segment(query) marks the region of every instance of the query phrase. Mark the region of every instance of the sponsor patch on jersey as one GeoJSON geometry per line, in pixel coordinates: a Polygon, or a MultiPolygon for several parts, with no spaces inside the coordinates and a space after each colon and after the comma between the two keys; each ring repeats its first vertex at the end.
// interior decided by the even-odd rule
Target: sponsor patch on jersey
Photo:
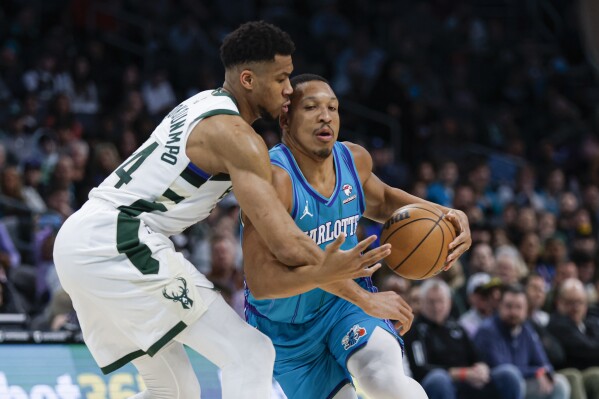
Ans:
{"type": "Polygon", "coordinates": [[[353,190],[353,188],[352,186],[348,184],[344,184],[342,188],[342,189],[346,195],[347,196],[349,197],[351,194],[353,190]]]}
{"type": "Polygon", "coordinates": [[[346,351],[357,344],[363,336],[367,335],[367,330],[357,324],[353,326],[348,332],[342,339],[341,343],[346,351]]]}
{"type": "Polygon", "coordinates": [[[344,184],[342,188],[343,191],[348,198],[347,198],[342,201],[344,205],[356,199],[357,198],[356,194],[352,195],[353,187],[349,184],[344,184]]]}

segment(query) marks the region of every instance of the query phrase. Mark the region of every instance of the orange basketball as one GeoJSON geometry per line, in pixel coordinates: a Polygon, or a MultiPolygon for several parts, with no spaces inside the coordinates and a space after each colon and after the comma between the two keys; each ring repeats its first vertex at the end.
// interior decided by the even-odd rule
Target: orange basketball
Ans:
{"type": "Polygon", "coordinates": [[[456,238],[456,232],[452,223],[445,219],[444,213],[436,207],[422,203],[408,205],[396,210],[383,226],[380,238],[381,244],[389,243],[392,245],[391,254],[387,256],[385,260],[389,268],[402,277],[413,280],[425,279],[436,275],[444,268],[448,253],[448,245],[456,238]]]}

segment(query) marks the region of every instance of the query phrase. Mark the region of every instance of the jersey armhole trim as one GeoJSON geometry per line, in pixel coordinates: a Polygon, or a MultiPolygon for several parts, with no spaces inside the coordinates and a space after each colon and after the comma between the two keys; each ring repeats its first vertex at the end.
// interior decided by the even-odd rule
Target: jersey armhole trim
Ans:
{"type": "Polygon", "coordinates": [[[280,168],[286,172],[289,176],[289,177],[292,181],[291,187],[292,189],[292,201],[290,214],[294,219],[297,215],[297,201],[298,203],[297,193],[294,186],[293,181],[291,174],[284,164],[278,160],[274,159],[271,159],[271,164],[272,164],[280,168]]]}
{"type": "Polygon", "coordinates": [[[351,173],[359,188],[358,193],[361,213],[364,214],[366,205],[363,189],[359,175],[356,169],[355,162],[353,155],[349,149],[344,143],[338,142],[342,151],[341,151],[351,173]]]}

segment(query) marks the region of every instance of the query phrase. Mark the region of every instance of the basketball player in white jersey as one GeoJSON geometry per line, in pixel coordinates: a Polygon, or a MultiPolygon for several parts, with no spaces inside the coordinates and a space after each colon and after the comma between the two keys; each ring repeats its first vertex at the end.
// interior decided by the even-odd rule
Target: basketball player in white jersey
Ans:
{"type": "Polygon", "coordinates": [[[262,399],[270,396],[274,351],[269,339],[242,321],[213,289],[213,285],[174,249],[169,237],[206,218],[219,200],[233,188],[240,205],[277,258],[284,264],[292,266],[307,265],[300,270],[320,282],[370,275],[377,267],[366,268],[390,251],[388,246],[382,246],[371,255],[359,255],[375,238],[367,239],[353,251],[339,251],[336,247],[323,251],[296,227],[271,186],[271,172],[267,147],[249,124],[262,116],[277,117],[287,106],[292,90],[288,78],[292,71],[293,43],[287,34],[272,25],[262,22],[252,22],[243,25],[226,37],[221,48],[221,57],[226,70],[224,88],[202,92],[186,100],[170,112],[156,128],[148,140],[98,187],[90,192],[89,201],[64,224],[56,238],[54,258],[61,283],[72,299],[80,321],[85,341],[102,371],[107,374],[132,361],[148,388],[134,398],[194,399],[200,397],[200,387],[184,349],[183,343],[201,354],[221,368],[223,399],[262,399]]]}

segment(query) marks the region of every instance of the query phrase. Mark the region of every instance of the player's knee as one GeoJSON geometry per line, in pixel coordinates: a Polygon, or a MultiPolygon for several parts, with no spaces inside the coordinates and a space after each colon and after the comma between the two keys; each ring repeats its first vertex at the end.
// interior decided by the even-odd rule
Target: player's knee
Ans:
{"type": "Polygon", "coordinates": [[[272,373],[275,357],[275,350],[271,340],[268,337],[257,330],[250,327],[248,330],[247,336],[243,343],[239,343],[242,345],[242,353],[239,360],[241,364],[248,368],[251,368],[253,372],[260,373],[264,372],[268,373],[272,373]]]}

